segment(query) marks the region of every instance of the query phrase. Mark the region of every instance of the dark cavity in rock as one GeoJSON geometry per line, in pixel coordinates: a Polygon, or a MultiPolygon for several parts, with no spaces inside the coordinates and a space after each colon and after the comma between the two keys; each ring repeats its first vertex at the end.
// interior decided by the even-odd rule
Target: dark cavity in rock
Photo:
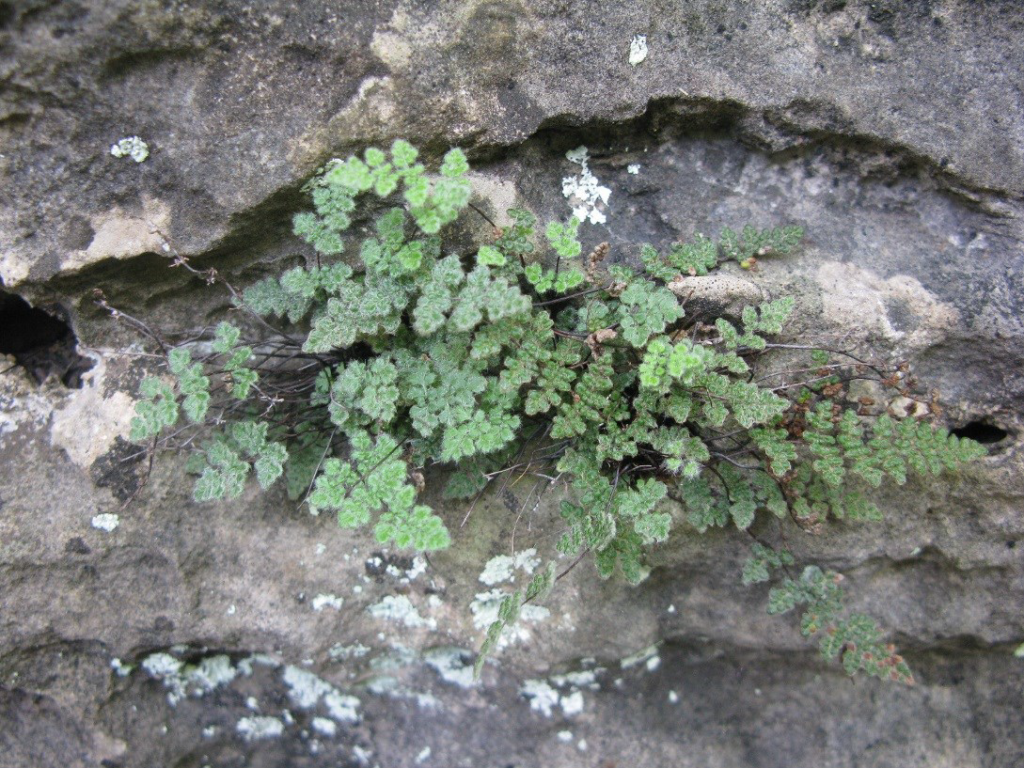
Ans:
{"type": "Polygon", "coordinates": [[[999,443],[1009,437],[1009,432],[993,424],[980,420],[973,420],[960,427],[951,430],[951,433],[961,438],[968,438],[982,444],[994,444],[999,443]]]}
{"type": "Polygon", "coordinates": [[[12,355],[16,365],[24,368],[37,384],[42,384],[51,374],[58,377],[62,384],[70,388],[82,388],[82,374],[92,368],[93,361],[77,353],[77,340],[61,309],[57,306],[50,311],[30,306],[20,295],[0,293],[0,353],[12,355]]]}

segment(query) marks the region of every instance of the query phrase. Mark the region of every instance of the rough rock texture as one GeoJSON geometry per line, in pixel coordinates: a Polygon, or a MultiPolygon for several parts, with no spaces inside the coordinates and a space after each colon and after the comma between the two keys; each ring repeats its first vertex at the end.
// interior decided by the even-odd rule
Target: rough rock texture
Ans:
{"type": "MultiPolygon", "coordinates": [[[[0,749],[0,766],[309,765],[1013,766],[1023,762],[1024,662],[1012,653],[1024,638],[1024,469],[1021,450],[1024,145],[1024,13],[1016,2],[806,0],[667,2],[302,3],[56,2],[0,2],[0,280],[35,303],[63,305],[95,365],[75,391],[0,363],[0,749]],[[512,203],[528,204],[543,219],[567,214],[560,178],[576,171],[564,152],[586,144],[593,173],[612,190],[606,225],[584,225],[585,246],[610,241],[614,259],[634,260],[638,241],[661,243],[727,225],[800,223],[810,235],[798,253],[741,276],[765,295],[798,295],[804,333],[872,345],[882,357],[912,360],[924,387],[941,391],[948,425],[995,428],[991,456],[958,477],[887,490],[885,524],[835,526],[818,538],[764,521],[758,535],[785,536],[798,557],[846,572],[852,602],[893,629],[920,682],[912,689],[856,681],[821,663],[791,621],[763,615],[764,590],[737,585],[746,541],[728,532],[698,537],[681,526],[641,588],[599,581],[585,564],[560,586],[544,618],[488,668],[481,686],[462,688],[480,634],[468,605],[491,588],[476,579],[489,557],[505,553],[514,521],[501,498],[485,498],[460,532],[461,547],[421,562],[376,550],[368,540],[251,488],[238,504],[196,506],[175,457],[160,456],[145,486],[146,464],[124,437],[144,359],[137,356],[139,338],[100,318],[89,291],[98,285],[121,307],[149,321],[191,327],[223,316],[225,297],[165,267],[164,244],[246,280],[305,250],[287,232],[304,179],[325,158],[404,135],[436,155],[453,143],[471,150],[479,203],[495,215],[512,203]],[[150,146],[143,163],[110,155],[111,144],[137,134],[150,146]],[[630,39],[645,33],[650,55],[634,68],[627,63],[630,39]]],[[[516,542],[551,553],[555,493],[531,514],[516,542]]],[[[732,284],[705,289],[695,304],[727,301],[732,284]]],[[[465,509],[443,510],[455,525],[465,509]]]]}

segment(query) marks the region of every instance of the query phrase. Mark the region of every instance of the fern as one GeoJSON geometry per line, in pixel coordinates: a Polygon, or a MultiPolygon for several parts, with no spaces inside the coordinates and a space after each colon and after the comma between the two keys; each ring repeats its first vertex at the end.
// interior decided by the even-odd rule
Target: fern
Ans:
{"type": "Polygon", "coordinates": [[[489,626],[474,666],[474,676],[479,677],[486,659],[496,648],[505,630],[516,623],[524,605],[533,601],[541,601],[549,595],[554,586],[556,578],[554,564],[550,562],[546,567],[536,573],[523,591],[516,591],[503,598],[498,610],[498,618],[489,626]]]}
{"type": "Polygon", "coordinates": [[[159,435],[163,429],[173,426],[178,420],[179,411],[174,391],[166,382],[154,377],[146,377],[140,385],[140,393],[144,399],[139,401],[136,406],[136,415],[131,421],[130,439],[141,443],[159,435]]]}
{"type": "MultiPolygon", "coordinates": [[[[607,260],[607,243],[582,260],[578,218],[547,224],[538,238],[535,217],[526,210],[509,210],[510,224],[472,248],[454,247],[441,234],[470,203],[465,153],[453,148],[430,175],[415,148],[403,140],[330,163],[306,186],[313,208],[294,216],[293,231],[310,245],[316,258],[234,293],[238,313],[196,343],[170,349],[167,376],[144,379],[130,435],[137,442],[200,446],[187,468],[198,476],[193,495],[199,501],[237,498],[252,474],[264,490],[282,481],[289,498],[317,513],[333,512],[342,527],[371,526],[379,543],[425,551],[447,548],[453,539],[442,517],[418,499],[429,466],[450,469],[445,498],[469,499],[482,492],[492,478],[514,470],[564,487],[557,550],[577,562],[589,556],[603,579],[618,574],[633,584],[646,578],[648,553],[684,521],[701,533],[713,527],[750,531],[760,516],[792,518],[809,531],[829,517],[868,521],[882,515],[869,494],[887,478],[901,484],[911,473],[937,474],[985,454],[981,447],[917,419],[865,418],[839,405],[844,375],[867,375],[814,349],[809,363],[829,368],[807,387],[766,387],[755,372],[795,308],[790,297],[743,308],[739,318],[689,318],[668,282],[709,273],[728,260],[752,267],[758,258],[791,252],[803,235],[799,227],[724,229],[717,241],[700,235],[660,252],[649,244],[639,247],[640,271],[607,260]],[[378,198],[376,218],[360,242],[348,234],[356,211],[366,197],[378,198]]],[[[909,682],[910,673],[869,618],[844,614],[838,576],[808,565],[800,578],[783,577],[769,594],[770,613],[804,608],[803,632],[821,637],[821,652],[847,669],[909,682]]],[[[527,603],[544,598],[559,576],[550,562],[525,589],[506,597],[482,645],[477,670],[527,603]]],[[[790,553],[756,543],[742,573],[744,583],[759,583],[795,563],[790,553]]]]}
{"type": "Polygon", "coordinates": [[[839,658],[846,672],[852,676],[860,670],[870,675],[908,684],[913,684],[913,676],[908,666],[891,645],[882,642],[882,633],[875,621],[859,613],[843,617],[843,591],[839,586],[843,577],[833,572],[824,572],[816,566],[807,566],[798,580],[786,578],[781,585],[772,589],[769,596],[768,613],[785,613],[799,606],[806,606],[801,619],[801,631],[806,636],[821,634],[819,645],[822,656],[828,660],[839,658]]]}

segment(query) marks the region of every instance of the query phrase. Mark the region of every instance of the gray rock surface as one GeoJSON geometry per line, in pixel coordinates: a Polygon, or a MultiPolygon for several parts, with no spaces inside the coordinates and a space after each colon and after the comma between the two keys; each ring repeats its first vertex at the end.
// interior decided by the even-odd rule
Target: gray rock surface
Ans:
{"type": "MultiPolygon", "coordinates": [[[[657,2],[276,3],[48,2],[0,2],[0,279],[7,289],[71,312],[83,352],[96,360],[81,389],[36,383],[18,367],[0,374],[0,765],[761,766],[1014,766],[1023,762],[1024,662],[1012,653],[1024,639],[1024,469],[1020,444],[1024,359],[1024,226],[1023,12],[1015,2],[805,0],[657,2]],[[809,231],[804,247],[695,296],[712,304],[748,290],[799,297],[802,321],[792,330],[913,364],[923,389],[940,391],[947,425],[988,424],[1006,432],[988,457],[958,477],[886,489],[884,524],[831,526],[819,537],[763,520],[755,533],[786,540],[799,558],[844,571],[852,603],[893,629],[919,681],[913,689],[854,681],[819,660],[792,621],[763,615],[766,590],[738,586],[747,541],[731,532],[697,536],[680,524],[640,588],[599,581],[586,563],[561,584],[543,617],[489,666],[480,686],[462,687],[480,634],[468,605],[492,588],[477,579],[489,557],[506,554],[514,520],[499,497],[483,499],[450,551],[417,562],[251,488],[236,504],[196,505],[176,456],[160,456],[151,473],[124,436],[145,362],[137,336],[103,318],[92,304],[92,287],[146,321],[185,329],[223,317],[227,297],[167,267],[164,243],[245,283],[306,251],[287,231],[308,174],[331,157],[403,136],[435,155],[458,143],[475,159],[477,203],[494,216],[513,203],[529,205],[543,220],[568,214],[560,179],[577,171],[564,153],[587,145],[591,170],[611,192],[605,224],[584,224],[584,247],[607,240],[614,260],[635,260],[639,241],[660,244],[727,226],[799,223],[809,231]],[[149,145],[146,160],[112,156],[110,146],[134,135],[149,145]],[[647,60],[629,65],[629,43],[646,34],[647,60]]],[[[517,533],[518,546],[552,553],[554,490],[517,533]]],[[[444,515],[456,525],[465,508],[447,507],[444,515]]]]}

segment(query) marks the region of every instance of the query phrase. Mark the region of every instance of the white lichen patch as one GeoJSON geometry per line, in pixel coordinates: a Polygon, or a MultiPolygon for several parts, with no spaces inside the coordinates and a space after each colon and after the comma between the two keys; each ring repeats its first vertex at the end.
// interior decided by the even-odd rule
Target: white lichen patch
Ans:
{"type": "Polygon", "coordinates": [[[385,654],[373,659],[370,664],[373,669],[379,671],[395,671],[409,666],[413,664],[419,659],[416,651],[400,643],[394,643],[385,654]]]}
{"type": "Polygon", "coordinates": [[[648,51],[647,35],[638,35],[634,36],[630,43],[629,52],[628,63],[634,67],[646,60],[649,50],[648,51]]]}
{"type": "Polygon", "coordinates": [[[511,556],[500,555],[489,559],[479,577],[479,581],[489,586],[505,582],[515,582],[515,570],[522,570],[528,575],[532,575],[540,563],[536,549],[531,548],[511,556]]]}
{"type": "Polygon", "coordinates": [[[183,662],[174,657],[169,654],[163,653],[156,653],[144,658],[140,666],[152,677],[158,678],[177,675],[183,666],[183,662]]]}
{"type": "Polygon", "coordinates": [[[584,707],[583,688],[595,691],[601,689],[596,677],[606,670],[601,667],[588,670],[581,670],[558,675],[553,675],[544,680],[528,681],[530,687],[524,686],[521,692],[526,696],[531,697],[531,706],[549,716],[553,706],[560,706],[565,717],[573,717],[581,713],[584,707]]]}
{"type": "Polygon", "coordinates": [[[134,668],[134,665],[126,665],[118,658],[113,658],[110,663],[111,668],[118,677],[126,677],[130,675],[134,668]]]}
{"type": "Polygon", "coordinates": [[[415,764],[421,764],[425,762],[430,756],[432,751],[429,746],[422,749],[415,759],[415,764]]]}
{"type": "Polygon", "coordinates": [[[281,665],[279,661],[265,654],[255,654],[239,661],[237,665],[238,671],[246,676],[252,676],[255,665],[277,668],[281,665]]]}
{"type": "Polygon", "coordinates": [[[398,595],[396,596],[385,596],[380,602],[366,608],[369,614],[376,618],[398,622],[409,628],[423,628],[436,629],[437,623],[434,618],[424,619],[406,595],[398,595]]]}
{"type": "MultiPolygon", "coordinates": [[[[501,602],[508,593],[499,589],[486,592],[477,594],[470,606],[474,625],[478,630],[486,631],[497,618],[501,602]]],[[[521,642],[529,639],[531,635],[529,630],[524,625],[528,623],[534,624],[550,618],[550,612],[547,608],[530,604],[522,607],[519,621],[513,625],[507,626],[498,643],[498,648],[503,648],[512,642],[521,642]]]]}
{"type": "Polygon", "coordinates": [[[602,209],[606,208],[611,192],[610,188],[601,185],[589,168],[588,150],[584,145],[566,153],[566,158],[571,162],[580,166],[582,170],[577,175],[564,177],[562,181],[563,195],[568,199],[574,216],[581,222],[588,221],[593,224],[603,224],[608,220],[602,209]]]}
{"type": "Polygon", "coordinates": [[[577,690],[567,695],[563,695],[560,699],[561,706],[566,717],[572,717],[582,712],[584,707],[583,693],[577,690]]]}
{"type": "Polygon", "coordinates": [[[322,717],[314,717],[311,722],[311,726],[314,731],[326,737],[334,737],[337,733],[337,725],[333,720],[322,717]]]}
{"type": "Polygon", "coordinates": [[[421,556],[417,554],[414,558],[412,567],[405,572],[405,578],[409,579],[409,581],[415,581],[418,577],[426,572],[427,568],[427,561],[421,556]]]}
{"type": "Polygon", "coordinates": [[[92,527],[109,533],[114,531],[120,525],[120,520],[118,515],[113,513],[102,513],[92,517],[91,522],[92,527]]]}
{"type": "Polygon", "coordinates": [[[189,683],[204,692],[211,691],[220,686],[229,684],[237,675],[237,670],[232,664],[230,658],[225,654],[203,658],[198,665],[188,673],[189,683]]]}
{"type": "Polygon", "coordinates": [[[671,689],[668,694],[668,702],[674,705],[679,703],[680,698],[677,692],[671,689]]]}
{"type": "Polygon", "coordinates": [[[132,136],[121,139],[110,148],[110,154],[117,158],[129,157],[137,163],[143,163],[149,156],[149,149],[147,144],[138,136],[132,136]]]}
{"type": "Polygon", "coordinates": [[[218,655],[203,658],[198,664],[188,664],[167,653],[154,653],[142,660],[141,667],[150,677],[161,681],[167,690],[167,700],[173,706],[188,695],[200,697],[223,685],[230,683],[238,674],[227,655],[218,655]]]}
{"type": "Polygon", "coordinates": [[[575,687],[564,693],[555,688],[559,684],[554,677],[547,680],[527,680],[521,688],[520,693],[529,699],[531,708],[542,713],[547,717],[551,717],[553,711],[556,706],[560,707],[565,717],[573,717],[581,713],[584,708],[584,699],[582,691],[575,687]]]}
{"type": "Polygon", "coordinates": [[[293,666],[286,666],[281,677],[289,689],[289,697],[298,708],[309,709],[317,705],[321,700],[331,718],[341,723],[357,723],[360,719],[359,709],[360,705],[359,699],[353,696],[343,694],[333,686],[309,671],[293,666]]]}
{"type": "Polygon", "coordinates": [[[558,692],[545,680],[526,680],[520,690],[521,695],[529,699],[531,709],[540,712],[546,717],[551,717],[553,708],[558,705],[560,697],[558,692]]]}
{"type": "Polygon", "coordinates": [[[557,733],[556,737],[560,743],[571,743],[574,737],[572,731],[566,730],[562,730],[557,733]]]}
{"type": "Polygon", "coordinates": [[[432,709],[441,707],[441,702],[434,696],[427,692],[419,692],[403,686],[396,677],[389,675],[381,675],[369,681],[366,686],[367,691],[377,696],[385,696],[396,699],[402,699],[415,701],[420,709],[432,709]]]}
{"type": "Polygon", "coordinates": [[[236,731],[248,741],[280,737],[284,731],[284,723],[276,717],[262,716],[241,718],[236,725],[236,731]]]}
{"type": "Polygon", "coordinates": [[[361,718],[359,711],[361,704],[358,698],[354,696],[342,694],[336,690],[324,695],[324,705],[331,717],[339,722],[354,724],[359,722],[361,718]]]}
{"type": "Polygon", "coordinates": [[[424,654],[424,660],[426,664],[433,668],[444,681],[465,688],[473,687],[478,683],[474,680],[473,665],[470,654],[462,649],[450,647],[431,649],[424,654]]]}
{"type": "Polygon", "coordinates": [[[605,671],[604,668],[599,667],[592,670],[584,670],[567,673],[563,675],[554,675],[549,678],[552,683],[559,687],[570,686],[581,689],[585,688],[596,691],[600,689],[600,685],[597,681],[597,675],[605,671]]]}
{"type": "Polygon", "coordinates": [[[627,165],[627,172],[631,175],[638,175],[641,167],[640,164],[635,163],[627,165]]]}
{"type": "Polygon", "coordinates": [[[289,696],[295,705],[303,709],[308,709],[316,705],[320,698],[324,695],[335,690],[334,687],[309,671],[290,665],[285,668],[281,678],[289,688],[289,696]]]}
{"type": "Polygon", "coordinates": [[[336,644],[328,650],[329,657],[334,661],[339,661],[362,657],[369,653],[370,648],[359,643],[347,646],[340,644],[336,644]]]}
{"type": "Polygon", "coordinates": [[[344,599],[333,594],[327,594],[321,593],[314,597],[311,604],[314,611],[320,612],[327,608],[339,610],[343,607],[344,599]]]}
{"type": "Polygon", "coordinates": [[[181,672],[184,663],[168,654],[158,653],[146,657],[141,664],[142,669],[152,678],[162,681],[168,691],[167,700],[171,706],[175,706],[185,695],[185,682],[181,672]]]}

